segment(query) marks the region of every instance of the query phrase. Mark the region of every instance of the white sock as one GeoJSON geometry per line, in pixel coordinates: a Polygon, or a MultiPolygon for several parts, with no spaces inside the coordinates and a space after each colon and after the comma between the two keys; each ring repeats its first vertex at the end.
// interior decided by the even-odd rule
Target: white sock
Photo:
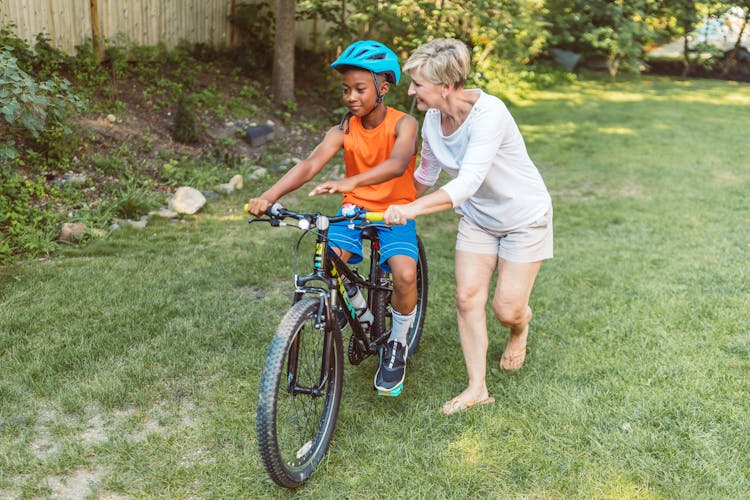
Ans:
{"type": "Polygon", "coordinates": [[[411,313],[404,315],[398,312],[394,309],[392,313],[392,331],[388,341],[396,341],[405,346],[407,345],[407,336],[415,317],[416,311],[416,306],[411,313]]]}

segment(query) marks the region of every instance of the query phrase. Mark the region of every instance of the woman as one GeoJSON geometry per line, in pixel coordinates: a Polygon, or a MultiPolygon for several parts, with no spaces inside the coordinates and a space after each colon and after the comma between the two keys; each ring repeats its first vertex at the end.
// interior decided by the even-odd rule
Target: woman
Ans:
{"type": "Polygon", "coordinates": [[[551,199],[539,172],[529,157],[517,125],[502,101],[477,89],[464,88],[470,69],[470,52],[461,41],[453,39],[436,39],[419,47],[402,68],[412,78],[408,94],[415,97],[418,109],[426,112],[422,133],[421,163],[414,175],[417,191],[420,195],[436,182],[441,169],[453,179],[440,188],[407,204],[390,206],[385,213],[385,223],[400,225],[419,216],[453,208],[460,215],[455,258],[456,297],[459,334],[468,374],[468,384],[465,390],[442,406],[444,414],[449,415],[481,404],[492,403],[486,384],[486,361],[488,337],[485,309],[493,272],[499,272],[492,305],[496,319],[510,330],[509,340],[500,360],[501,369],[511,371],[519,369],[524,362],[532,312],[528,304],[531,291],[542,261],[553,256],[552,213],[551,199]]]}

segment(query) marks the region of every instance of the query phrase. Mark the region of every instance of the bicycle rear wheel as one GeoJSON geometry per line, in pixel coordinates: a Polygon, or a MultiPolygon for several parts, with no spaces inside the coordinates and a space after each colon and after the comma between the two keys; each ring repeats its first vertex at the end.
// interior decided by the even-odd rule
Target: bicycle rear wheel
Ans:
{"type": "Polygon", "coordinates": [[[312,473],[327,451],[335,425],[342,393],[343,375],[343,344],[340,336],[331,333],[327,327],[315,328],[321,299],[307,297],[294,304],[281,321],[270,346],[261,380],[256,422],[257,440],[263,464],[270,478],[281,486],[289,488],[300,486],[312,473]]]}
{"type": "MultiPolygon", "coordinates": [[[[426,313],[428,293],[428,276],[426,255],[422,241],[418,236],[418,256],[416,282],[418,294],[415,317],[407,337],[408,351],[409,358],[417,350],[423,329],[426,313]]],[[[373,326],[373,337],[377,338],[391,331],[392,323],[391,291],[374,290],[371,302],[373,314],[375,318],[373,326]]],[[[380,268],[377,263],[370,263],[377,267],[375,274],[377,278],[376,283],[392,285],[391,275],[380,268]]]]}

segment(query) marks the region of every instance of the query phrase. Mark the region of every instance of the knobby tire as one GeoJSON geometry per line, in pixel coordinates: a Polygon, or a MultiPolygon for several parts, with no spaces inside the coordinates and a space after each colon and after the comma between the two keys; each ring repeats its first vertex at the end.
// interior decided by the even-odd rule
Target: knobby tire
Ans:
{"type": "Polygon", "coordinates": [[[290,359],[297,358],[296,367],[297,387],[309,388],[318,385],[323,369],[323,360],[325,329],[316,329],[315,324],[320,302],[319,298],[307,297],[294,304],[280,322],[269,349],[261,380],[256,422],[258,444],[263,464],[271,479],[282,487],[293,488],[301,486],[312,473],[327,451],[334,429],[342,393],[343,375],[343,343],[340,335],[331,334],[331,359],[322,395],[292,394],[287,379],[290,359]]]}

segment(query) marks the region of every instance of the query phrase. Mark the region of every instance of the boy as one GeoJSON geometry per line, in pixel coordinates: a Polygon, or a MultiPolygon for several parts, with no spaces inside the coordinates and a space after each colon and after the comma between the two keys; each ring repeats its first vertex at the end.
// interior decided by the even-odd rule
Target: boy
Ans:
{"type": "MultiPolygon", "coordinates": [[[[363,207],[369,211],[383,211],[392,204],[410,203],[416,199],[416,190],[412,179],[416,160],[416,142],[418,122],[412,117],[382,103],[391,84],[398,84],[401,70],[396,55],[383,44],[373,41],[358,41],[347,47],[331,66],[342,74],[342,98],[349,111],[340,124],[329,129],[322,141],[309,156],[291,169],[268,190],[248,203],[249,212],[258,216],[281,197],[313,179],[339,150],[343,149],[346,168],[346,178],[324,182],[315,187],[310,195],[342,193],[344,203],[363,207]]],[[[416,279],[416,263],[418,256],[415,222],[410,220],[406,225],[395,225],[389,228],[378,227],[381,244],[381,266],[392,272],[394,287],[391,302],[393,311],[392,332],[385,348],[381,349],[379,367],[373,382],[379,394],[396,396],[402,391],[408,350],[406,339],[415,315],[417,298],[416,279]]],[[[330,245],[345,261],[355,263],[362,261],[362,241],[358,230],[350,229],[344,225],[332,225],[329,233],[330,245]]]]}

